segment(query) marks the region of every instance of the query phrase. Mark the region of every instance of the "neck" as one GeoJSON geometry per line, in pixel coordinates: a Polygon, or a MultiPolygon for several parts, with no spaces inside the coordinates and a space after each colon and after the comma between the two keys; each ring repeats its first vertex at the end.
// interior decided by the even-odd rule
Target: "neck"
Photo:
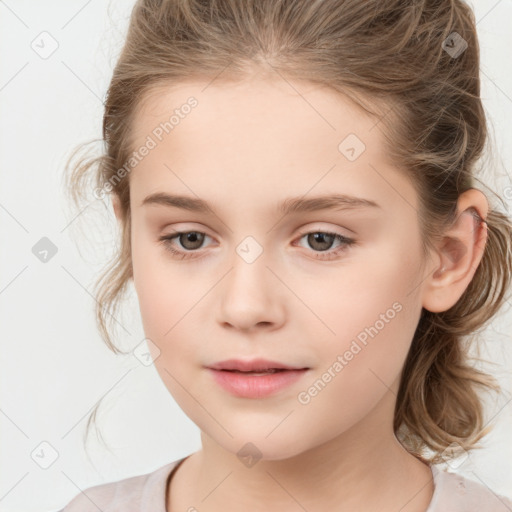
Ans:
{"type": "Polygon", "coordinates": [[[391,410],[385,398],[376,407],[372,413],[347,431],[335,438],[288,458],[277,460],[260,459],[252,465],[245,465],[236,454],[225,449],[205,433],[201,433],[202,449],[191,456],[176,473],[175,477],[182,472],[172,490],[181,496],[181,503],[169,506],[169,510],[188,510],[192,504],[200,510],[202,504],[212,511],[222,510],[226,512],[244,507],[248,510],[264,510],[268,512],[287,510],[327,510],[424,512],[431,500],[433,491],[432,473],[429,467],[404,449],[393,434],[391,417],[383,423],[371,420],[377,417],[383,420],[382,411],[391,410]]]}

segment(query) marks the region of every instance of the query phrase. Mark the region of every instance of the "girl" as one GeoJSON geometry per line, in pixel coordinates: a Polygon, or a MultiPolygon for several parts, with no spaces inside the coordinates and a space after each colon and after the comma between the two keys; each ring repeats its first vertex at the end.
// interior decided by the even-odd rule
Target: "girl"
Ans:
{"type": "Polygon", "coordinates": [[[512,273],[512,224],[475,185],[475,168],[486,141],[486,121],[479,93],[479,49],[473,12],[460,0],[245,0],[139,0],[132,11],[128,35],[108,90],[103,123],[105,154],[73,165],[69,185],[75,200],[85,194],[89,172],[95,168],[94,197],[111,199],[121,230],[120,252],[99,283],[97,319],[107,345],[118,354],[107,325],[109,311],[115,311],[129,282],[134,283],[149,352],[164,385],[201,431],[202,449],[150,473],[89,488],[71,501],[63,511],[109,510],[151,512],[265,510],[417,512],[510,511],[512,500],[494,492],[480,479],[471,480],[434,466],[463,458],[491,428],[483,415],[483,390],[499,390],[496,381],[470,364],[468,336],[486,324],[504,304],[512,273]]]}

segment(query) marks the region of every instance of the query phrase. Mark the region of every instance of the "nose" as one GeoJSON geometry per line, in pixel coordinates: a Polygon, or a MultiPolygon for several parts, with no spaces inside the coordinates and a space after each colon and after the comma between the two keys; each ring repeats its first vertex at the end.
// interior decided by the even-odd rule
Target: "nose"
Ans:
{"type": "Polygon", "coordinates": [[[263,328],[267,330],[277,329],[285,322],[286,312],[286,288],[276,276],[277,271],[269,268],[263,254],[250,264],[237,254],[233,259],[233,267],[220,285],[220,300],[218,304],[218,320],[222,326],[245,331],[250,331],[263,328]]]}

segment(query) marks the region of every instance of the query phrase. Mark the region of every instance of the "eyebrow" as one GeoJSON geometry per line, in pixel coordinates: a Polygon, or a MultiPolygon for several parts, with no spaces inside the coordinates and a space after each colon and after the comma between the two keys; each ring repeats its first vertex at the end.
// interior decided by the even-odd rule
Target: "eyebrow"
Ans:
{"type": "MultiPolygon", "coordinates": [[[[382,208],[379,204],[371,200],[349,195],[339,194],[332,194],[308,198],[300,197],[293,197],[285,199],[281,204],[278,209],[281,214],[286,215],[293,213],[309,212],[329,209],[337,211],[346,210],[368,208],[382,208]]],[[[208,203],[202,199],[179,195],[171,195],[166,193],[158,192],[148,196],[142,201],[141,206],[148,205],[161,205],[169,207],[173,207],[201,213],[206,213],[212,211],[208,203]]]]}

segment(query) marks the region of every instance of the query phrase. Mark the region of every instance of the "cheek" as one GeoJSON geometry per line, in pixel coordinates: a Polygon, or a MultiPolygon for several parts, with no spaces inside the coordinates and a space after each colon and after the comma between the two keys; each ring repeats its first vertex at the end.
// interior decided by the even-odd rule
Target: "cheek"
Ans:
{"type": "Polygon", "coordinates": [[[139,304],[143,326],[147,337],[155,340],[158,345],[162,344],[163,340],[168,338],[172,332],[164,336],[178,321],[183,314],[180,305],[186,302],[184,294],[190,293],[190,288],[184,287],[182,281],[176,273],[177,266],[168,265],[168,256],[163,246],[156,241],[151,239],[149,234],[134,223],[132,231],[132,249],[133,281],[139,304]]]}
{"type": "Polygon", "coordinates": [[[318,344],[315,350],[320,351],[324,371],[342,356],[343,370],[338,373],[345,376],[337,380],[355,387],[366,387],[377,382],[379,376],[389,387],[401,370],[411,343],[421,312],[417,283],[421,280],[418,274],[419,257],[410,246],[410,252],[405,258],[400,243],[394,241],[373,254],[353,261],[338,273],[332,273],[329,279],[322,280],[321,285],[308,293],[308,305],[323,322],[315,322],[324,342],[318,344]]]}
{"type": "Polygon", "coordinates": [[[145,337],[150,339],[156,347],[151,350],[155,366],[170,390],[180,393],[180,388],[167,372],[181,380],[187,374],[182,375],[187,366],[184,362],[188,361],[192,364],[196,364],[201,345],[204,341],[205,333],[201,329],[201,322],[196,317],[206,292],[212,285],[204,275],[204,279],[194,278],[194,273],[188,276],[180,265],[176,263],[161,245],[135,225],[132,241],[133,281],[137,296],[145,337]]]}
{"type": "MultiPolygon", "coordinates": [[[[337,335],[325,334],[319,339],[315,349],[319,363],[314,374],[301,390],[300,404],[306,404],[302,410],[308,412],[304,418],[323,418],[323,432],[343,431],[361,420],[389,393],[388,400],[392,400],[398,390],[399,377],[406,358],[419,316],[418,310],[412,300],[405,300],[396,293],[381,293],[361,291],[352,295],[350,300],[343,299],[331,316],[325,314],[326,321],[337,335]]],[[[391,411],[393,406],[388,404],[391,411]]]]}

